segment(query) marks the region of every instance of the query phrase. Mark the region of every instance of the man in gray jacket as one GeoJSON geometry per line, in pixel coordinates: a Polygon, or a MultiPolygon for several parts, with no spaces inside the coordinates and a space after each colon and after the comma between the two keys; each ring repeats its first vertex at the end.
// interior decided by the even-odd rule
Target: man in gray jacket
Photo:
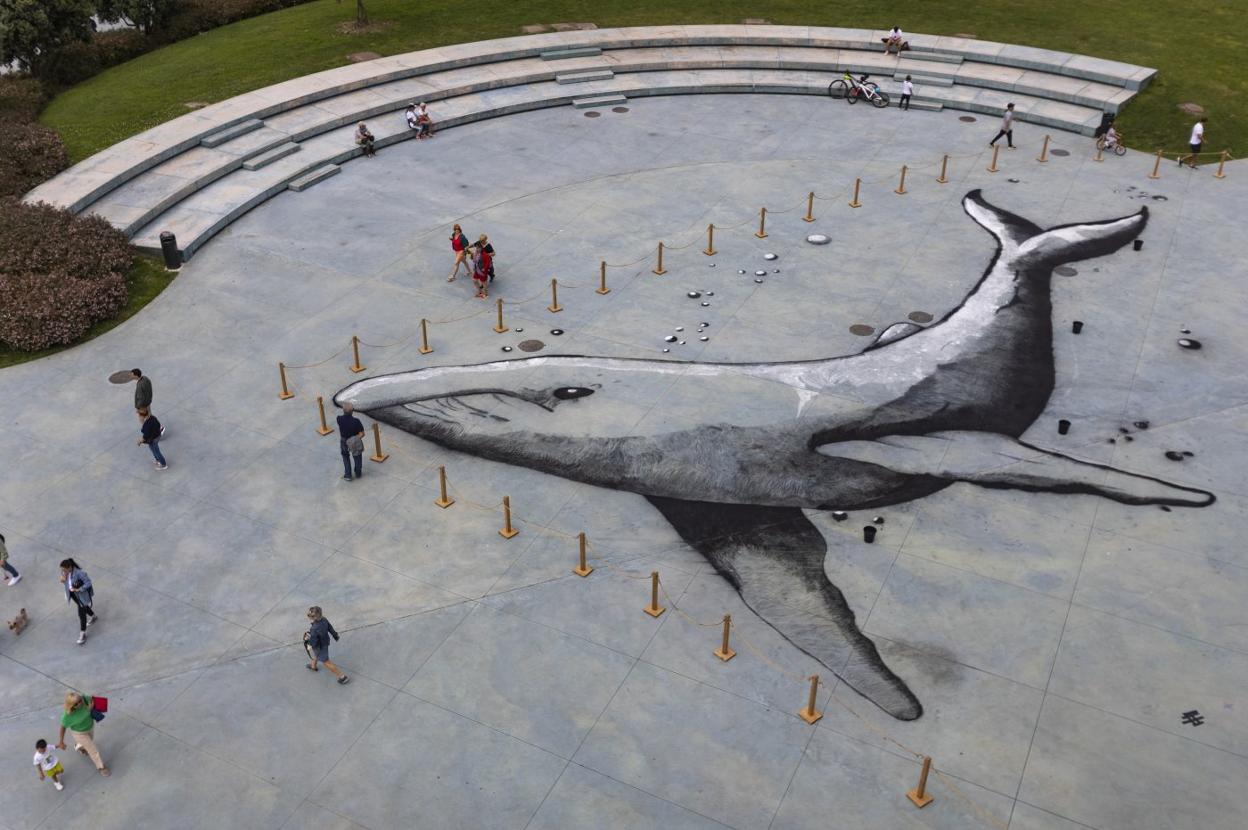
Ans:
{"type": "Polygon", "coordinates": [[[146,377],[139,368],[133,368],[131,374],[136,380],[135,398],[134,402],[136,410],[149,409],[153,398],[153,390],[150,378],[146,377]]]}

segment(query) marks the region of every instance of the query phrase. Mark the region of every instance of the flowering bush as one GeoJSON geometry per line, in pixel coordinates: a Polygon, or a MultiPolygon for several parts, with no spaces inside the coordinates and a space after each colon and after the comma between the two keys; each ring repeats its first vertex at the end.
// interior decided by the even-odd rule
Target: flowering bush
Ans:
{"type": "Polygon", "coordinates": [[[124,234],[97,216],[75,216],[68,211],[43,204],[27,205],[12,199],[0,200],[0,341],[14,349],[32,351],[71,343],[81,338],[94,323],[114,317],[127,302],[126,276],[135,255],[124,234]]]}

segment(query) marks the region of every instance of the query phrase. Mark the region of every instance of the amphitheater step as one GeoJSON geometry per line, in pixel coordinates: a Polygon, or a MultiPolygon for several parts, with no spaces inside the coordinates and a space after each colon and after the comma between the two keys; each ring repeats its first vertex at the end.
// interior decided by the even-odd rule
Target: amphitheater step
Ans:
{"type": "MultiPolygon", "coordinates": [[[[943,103],[932,101],[928,101],[912,98],[909,104],[909,109],[937,112],[942,111],[944,107],[943,103]]],[[[896,101],[891,105],[896,106],[896,101]]]]}
{"type": "Polygon", "coordinates": [[[609,94],[582,98],[573,99],[572,103],[575,108],[582,109],[595,107],[608,106],[625,103],[627,100],[626,96],[618,94],[609,94]]]}
{"type": "MultiPolygon", "coordinates": [[[[911,74],[911,81],[917,85],[942,86],[949,87],[953,85],[954,79],[950,77],[918,75],[911,74]]],[[[903,81],[909,73],[904,73],[900,72],[893,75],[893,79],[897,81],[903,81]]]]}
{"type": "Polygon", "coordinates": [[[297,152],[301,149],[301,145],[294,142],[288,142],[247,159],[243,164],[243,168],[250,171],[258,170],[273,162],[297,152]]]}
{"type": "Polygon", "coordinates": [[[919,60],[957,64],[963,63],[963,56],[955,54],[932,51],[912,51],[907,52],[905,58],[913,60],[919,60]]]}
{"type": "Polygon", "coordinates": [[[289,189],[296,192],[301,192],[324,180],[333,176],[340,172],[341,168],[335,164],[328,164],[312,171],[291,181],[288,185],[289,189]]]}
{"type": "Polygon", "coordinates": [[[263,127],[263,123],[260,119],[252,118],[239,123],[227,128],[208,135],[201,139],[200,144],[205,147],[213,148],[230,141],[240,136],[263,127]]]}
{"type": "Polygon", "coordinates": [[[605,80],[611,80],[614,76],[614,72],[609,69],[597,69],[593,70],[556,75],[556,82],[559,84],[569,84],[605,80]]]}
{"type": "Polygon", "coordinates": [[[602,54],[602,49],[598,47],[580,47],[540,52],[540,58],[546,61],[596,56],[602,54]]]}

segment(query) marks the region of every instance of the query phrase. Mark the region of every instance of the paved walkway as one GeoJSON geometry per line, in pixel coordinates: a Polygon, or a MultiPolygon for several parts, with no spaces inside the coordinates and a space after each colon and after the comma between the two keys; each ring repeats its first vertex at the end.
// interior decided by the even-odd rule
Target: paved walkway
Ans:
{"type": "MultiPolygon", "coordinates": [[[[1238,792],[1248,770],[1248,647],[1241,609],[1248,584],[1248,491],[1242,446],[1248,392],[1244,247],[1237,220],[1248,207],[1248,176],[1237,162],[1225,181],[1165,165],[1157,182],[1139,154],[1092,163],[1087,139],[1058,134],[1050,162],[1038,164],[1040,133],[1022,127],[993,175],[983,148],[996,123],[779,96],[702,96],[640,101],[592,119],[570,108],[509,116],[354,161],[312,192],[279,196],[218,235],[147,310],[102,338],[51,358],[2,371],[0,525],[23,583],[0,591],[4,619],[25,606],[33,622],[21,636],[0,635],[0,828],[822,827],[1241,828],[1248,817],[1238,792]],[[815,727],[799,720],[807,674],[828,672],[761,622],[644,499],[457,454],[383,426],[387,459],[354,484],[341,481],[336,440],[316,435],[314,401],[352,382],[349,352],[289,375],[296,398],[278,401],[276,363],[315,364],[361,336],[363,351],[367,374],[522,356],[521,341],[541,340],[541,353],[770,362],[855,353],[871,342],[850,327],[882,329],[919,311],[940,319],[978,282],[994,246],[957,204],[971,190],[1043,227],[1151,211],[1142,249],[1082,262],[1053,282],[1056,390],[1025,442],[1217,494],[1207,509],[1130,506],[1097,497],[953,486],[930,497],[837,520],[824,510],[806,512],[828,541],[826,569],[889,664],[925,705],[922,719],[898,722],[844,686],[825,686],[815,727]],[[96,735],[114,776],[103,781],[71,750],[64,793],[38,782],[28,767],[36,738],[55,739],[57,703],[68,687],[110,695],[114,707],[96,735]],[[464,280],[446,284],[448,227],[489,234],[500,254],[496,294],[513,303],[502,335],[464,280]],[[170,470],[157,473],[137,439],[129,386],[109,386],[107,375],[136,365],[152,376],[170,470]],[[354,678],[345,689],[302,668],[303,610],[317,603],[344,636],[330,653],[354,678]],[[101,619],[82,648],[56,581],[56,562],[71,554],[92,574],[101,619]],[[905,799],[919,768],[904,746],[935,757],[934,804],[919,812],[905,799]],[[643,614],[650,570],[659,569],[673,610],[654,620],[643,614]],[[712,656],[724,612],[739,625],[738,657],[725,665],[712,656]],[[581,530],[600,569],[584,581],[570,574],[581,530]],[[494,504],[509,493],[522,533],[503,541],[494,504]],[[458,503],[446,511],[434,506],[437,466],[446,464],[458,503]],[[432,326],[430,356],[412,338],[420,318],[455,321],[432,326]],[[661,278],[644,258],[660,238],[671,244],[661,278]],[[873,547],[862,544],[858,529],[877,513],[886,520],[873,547]],[[698,254],[708,222],[722,229],[714,258],[698,254]],[[595,295],[598,261],[626,264],[609,270],[610,295],[595,295]],[[544,311],[549,278],[560,279],[561,314],[544,311]],[[848,209],[846,186],[863,177],[862,209],[848,209]],[[770,209],[765,240],[750,235],[760,205],[770,209]],[[944,152],[954,155],[947,186],[932,181],[944,152]],[[808,190],[818,192],[815,223],[800,222],[808,190]],[[904,197],[892,193],[900,164],[912,165],[904,197]],[[804,243],[812,231],[833,236],[827,248],[804,243]],[[1181,327],[1205,348],[1180,350],[1181,327]],[[663,342],[680,325],[686,344],[663,342]]],[[[749,418],[750,395],[709,395],[680,379],[614,412],[601,429],[749,418]]]]}

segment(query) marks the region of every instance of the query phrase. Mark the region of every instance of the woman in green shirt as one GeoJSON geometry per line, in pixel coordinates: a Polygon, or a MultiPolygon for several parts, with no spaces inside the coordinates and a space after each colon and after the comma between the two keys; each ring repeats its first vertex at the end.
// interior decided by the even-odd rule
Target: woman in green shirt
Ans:
{"type": "Polygon", "coordinates": [[[65,734],[68,729],[74,738],[77,751],[89,757],[103,777],[108,777],[112,774],[105,765],[93,740],[93,733],[95,722],[92,716],[92,698],[75,692],[66,693],[58,740],[55,747],[65,750],[65,734]]]}

